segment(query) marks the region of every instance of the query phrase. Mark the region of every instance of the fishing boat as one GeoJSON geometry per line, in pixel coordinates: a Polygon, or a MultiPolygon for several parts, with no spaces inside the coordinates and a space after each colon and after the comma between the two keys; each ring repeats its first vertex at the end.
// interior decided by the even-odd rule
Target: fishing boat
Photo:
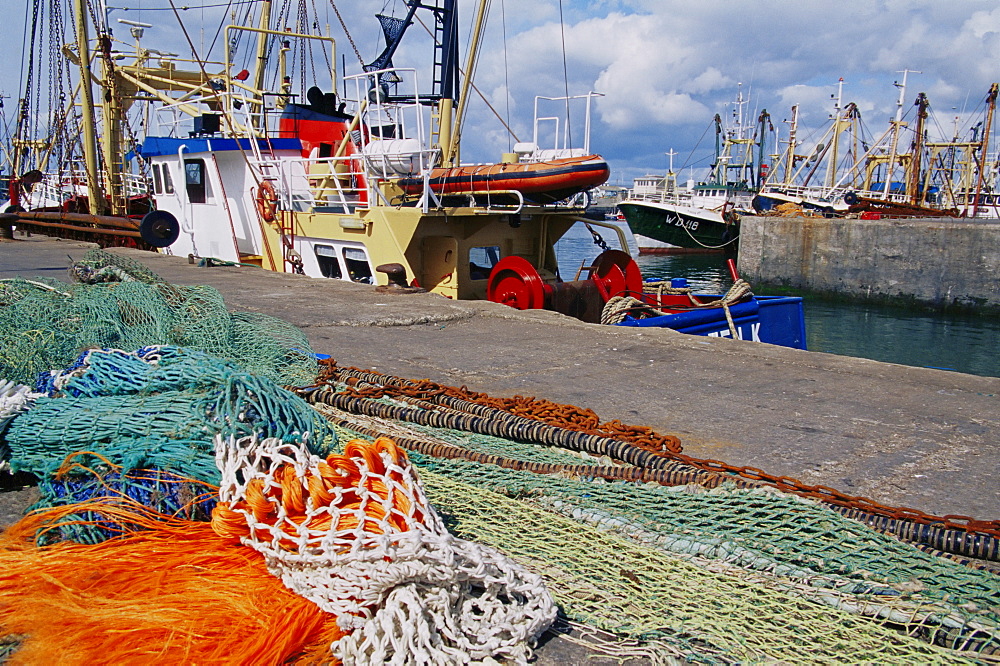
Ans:
{"type": "Polygon", "coordinates": [[[882,135],[873,140],[860,134],[860,112],[853,102],[842,106],[840,93],[837,97],[832,122],[818,142],[805,154],[797,154],[798,106],[792,106],[788,147],[780,159],[781,169],[775,169],[751,202],[757,214],[766,215],[785,211],[830,217],[963,217],[996,216],[995,184],[987,176],[986,158],[997,93],[995,83],[985,98],[983,118],[971,128],[972,138],[962,139],[957,132],[951,140],[931,141],[927,138],[929,102],[924,92],[918,95],[913,105],[915,112],[914,127],[908,140],[903,133],[909,126],[904,118],[907,70],[897,86],[900,90],[895,117],[882,135]]]}
{"type": "MultiPolygon", "coordinates": [[[[487,10],[482,2],[474,21],[466,60],[460,71],[456,3],[452,0],[425,3],[409,0],[401,17],[379,16],[386,42],[375,60],[359,63],[359,73],[337,76],[335,44],[328,36],[271,27],[271,2],[262,2],[256,26],[226,25],[223,58],[187,60],[151,49],[142,43],[144,27],[132,26],[133,46],[115,41],[107,24],[97,26],[96,50],[83,29],[72,59],[79,63],[102,62],[100,95],[81,85],[83,107],[92,110],[102,98],[99,132],[95,116],[84,123],[83,149],[88,167],[78,184],[89,192],[84,217],[69,224],[63,212],[50,210],[51,219],[32,218],[40,212],[23,197],[6,206],[19,229],[65,234],[106,244],[123,244],[316,277],[349,280],[390,289],[422,289],[454,298],[485,298],[491,269],[504,257],[520,256],[545,275],[559,276],[553,244],[584,215],[587,190],[608,180],[608,164],[589,148],[589,131],[580,148],[561,143],[559,136],[545,149],[540,125],[553,117],[536,115],[534,135],[492,163],[473,166],[462,163],[460,149],[464,121],[473,98],[471,82],[460,73],[474,71],[487,10]],[[424,69],[394,66],[393,57],[418,11],[432,15],[432,66],[424,69]],[[123,178],[128,144],[156,209],[140,217],[128,213],[123,178]],[[287,63],[301,60],[318,48],[328,66],[308,82],[297,80],[287,63]],[[147,103],[143,135],[127,143],[125,113],[138,98],[147,103]],[[237,45],[249,66],[238,62],[237,45]]],[[[574,97],[540,98],[562,108],[583,103],[588,124],[593,93],[574,97]]]]}
{"type": "MultiPolygon", "coordinates": [[[[692,294],[690,298],[679,299],[673,302],[660,302],[652,306],[662,313],[644,317],[628,316],[616,325],[622,326],[668,328],[686,334],[727,338],[772,344],[796,349],[807,350],[802,297],[782,296],[762,296],[754,295],[741,302],[723,307],[724,295],[692,294]]],[[[645,310],[640,307],[632,306],[632,314],[639,314],[645,310]]],[[[680,288],[686,288],[684,281],[673,281],[680,288]]]]}
{"type": "MultiPolygon", "coordinates": [[[[715,156],[708,178],[702,182],[690,182],[684,187],[679,186],[673,169],[671,152],[671,166],[665,177],[652,187],[647,183],[637,185],[629,198],[618,205],[637,241],[647,238],[657,241],[657,245],[648,246],[650,251],[669,251],[669,246],[691,250],[736,252],[739,232],[739,215],[751,210],[751,201],[765,174],[765,138],[771,120],[766,110],[762,111],[752,133],[744,119],[747,101],[740,91],[734,104],[734,123],[726,129],[718,113],[713,120],[716,136],[715,156]]],[[[640,242],[640,253],[647,246],[640,242]]]]}
{"type": "MultiPolygon", "coordinates": [[[[542,99],[561,107],[582,103],[586,119],[594,94],[537,99],[532,141],[519,141],[495,163],[471,166],[460,162],[461,123],[469,104],[471,82],[459,78],[454,0],[433,5],[409,0],[403,18],[380,17],[387,41],[379,56],[339,80],[333,68],[297,96],[287,63],[315,47],[330,48],[326,63],[337,63],[330,37],[271,28],[266,1],[257,27],[226,26],[222,61],[187,63],[142,46],[143,28],[132,31],[138,45],[130,57],[118,53],[102,32],[104,100],[143,98],[152,103],[143,134],[130,153],[142,167],[155,210],[140,216],[128,210],[124,173],[106,167],[127,163],[93,151],[98,135],[84,132],[86,197],[76,199],[83,212],[10,210],[19,228],[67,234],[101,243],[134,245],[176,255],[372,285],[387,292],[429,291],[457,299],[487,299],[521,308],[547,308],[597,323],[610,298],[627,294],[617,275],[638,271],[623,252],[629,245],[622,228],[607,221],[586,219],[587,191],[608,180],[608,164],[589,148],[589,131],[579,147],[545,141],[539,124],[552,119],[539,105],[542,99]],[[577,222],[618,234],[619,251],[596,239],[603,251],[581,280],[561,277],[553,245],[577,222]],[[434,14],[434,78],[430,91],[422,92],[419,69],[393,66],[392,58],[418,10],[434,14]],[[250,38],[256,63],[277,62],[277,72],[250,71],[234,61],[233,50],[250,38]]],[[[102,140],[125,126],[121,106],[103,109],[102,140]]],[[[77,52],[86,53],[85,31],[77,52]]],[[[480,28],[485,19],[482,8],[476,22],[480,28]]],[[[469,59],[479,51],[472,43],[469,59]]]]}
{"type": "Polygon", "coordinates": [[[729,196],[738,194],[738,190],[723,186],[718,189],[707,189],[704,184],[699,184],[690,196],[658,201],[629,198],[618,205],[636,239],[640,253],[649,253],[679,251],[720,252],[733,247],[737,242],[739,230],[739,214],[728,207],[729,196]]]}
{"type": "Polygon", "coordinates": [[[834,109],[831,115],[832,122],[807,155],[796,155],[799,107],[793,104],[789,126],[788,148],[780,158],[780,168],[773,169],[752,199],[753,212],[764,215],[774,212],[781,206],[792,206],[811,213],[828,216],[843,215],[850,205],[843,201],[844,189],[839,177],[858,160],[860,146],[866,145],[861,133],[861,114],[855,103],[843,103],[843,78],[838,81],[838,92],[834,98],[834,109]]]}

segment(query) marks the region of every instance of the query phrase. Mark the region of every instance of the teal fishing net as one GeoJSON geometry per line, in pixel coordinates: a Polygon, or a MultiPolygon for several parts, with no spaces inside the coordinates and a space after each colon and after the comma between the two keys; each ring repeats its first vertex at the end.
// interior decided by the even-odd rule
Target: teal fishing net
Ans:
{"type": "MultiPolygon", "coordinates": [[[[0,280],[0,383],[30,385],[46,396],[7,395],[8,414],[0,419],[0,470],[30,472],[40,479],[41,507],[121,494],[149,503],[163,513],[187,515],[189,497],[204,492],[199,483],[218,482],[212,439],[215,434],[274,436],[297,441],[308,431],[312,449],[321,455],[334,443],[333,431],[303,401],[280,386],[310,383],[315,379],[318,364],[306,337],[290,323],[259,313],[228,312],[220,293],[211,287],[171,285],[137,261],[101,250],[92,250],[68,269],[78,285],[51,280],[0,280]],[[153,482],[162,475],[175,476],[189,481],[153,482]],[[59,473],[68,456],[74,456],[70,470],[59,473]]],[[[84,542],[107,537],[103,533],[68,535],[84,542]]]]}
{"type": "Polygon", "coordinates": [[[171,345],[202,351],[236,363],[246,370],[279,383],[297,385],[311,382],[317,372],[317,361],[303,333],[285,321],[259,313],[229,313],[219,292],[209,286],[181,286],[167,283],[136,261],[100,250],[91,250],[70,271],[78,279],[99,280],[93,283],[67,284],[52,279],[32,280],[15,279],[0,281],[0,379],[31,385],[39,373],[68,366],[85,348],[137,349],[151,345],[171,345]]]}
{"type": "Polygon", "coordinates": [[[219,478],[212,441],[215,435],[279,437],[288,441],[302,441],[304,436],[316,454],[324,455],[336,439],[332,429],[306,402],[266,378],[250,374],[235,364],[199,351],[174,347],[148,347],[137,351],[95,350],[83,353],[68,369],[43,375],[36,389],[49,395],[38,399],[32,408],[14,419],[4,437],[11,452],[11,469],[51,477],[67,456],[87,450],[95,459],[78,461],[87,465],[98,465],[104,460],[127,471],[139,468],[169,470],[193,479],[217,484],[219,478]]]}

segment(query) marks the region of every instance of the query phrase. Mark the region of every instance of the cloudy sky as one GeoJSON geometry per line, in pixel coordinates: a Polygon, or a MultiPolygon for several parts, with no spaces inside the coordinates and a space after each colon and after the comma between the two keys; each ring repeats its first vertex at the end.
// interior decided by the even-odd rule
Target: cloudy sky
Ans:
{"type": "MultiPolygon", "coordinates": [[[[476,74],[476,86],[523,140],[530,140],[534,97],[600,93],[593,106],[591,148],[610,160],[613,183],[629,185],[634,176],[665,171],[668,151],[675,151],[674,169],[705,167],[713,150],[711,122],[716,112],[729,121],[738,91],[748,100],[743,112],[753,120],[766,108],[781,139],[786,138],[791,105],[800,105],[800,139],[815,141],[832,110],[839,79],[843,79],[843,101],[857,103],[867,130],[877,138],[895,112],[903,70],[910,70],[904,110],[912,120],[912,106],[918,92],[926,92],[932,110],[931,134],[950,135],[974,122],[991,83],[1000,79],[1000,5],[994,0],[838,0],[503,0],[492,0],[482,60],[476,74]]],[[[188,55],[190,49],[167,0],[108,0],[112,22],[121,17],[156,24],[144,37],[144,44],[188,55]]],[[[10,24],[10,39],[0,42],[0,86],[8,122],[22,82],[19,67],[24,49],[16,23],[32,15],[19,0],[0,0],[10,24]]],[[[353,0],[337,3],[363,59],[370,62],[381,48],[375,13],[403,14],[402,3],[353,0]]],[[[479,99],[471,107],[462,153],[465,160],[492,161],[508,149],[511,140],[479,99]]],[[[176,1],[187,32],[197,49],[208,49],[223,11],[218,0],[176,1]]],[[[358,71],[356,56],[327,0],[310,0],[302,6],[319,9],[319,25],[329,24],[340,56],[347,57],[348,71],[358,71]]],[[[415,25],[409,42],[396,59],[396,65],[419,66],[430,57],[415,25]]],[[[584,108],[578,103],[570,109],[573,142],[582,143],[584,108]]],[[[463,50],[474,8],[473,0],[460,0],[463,50]]],[[[127,27],[117,25],[115,35],[128,40],[127,27]]],[[[233,5],[242,14],[246,3],[233,5]]]]}

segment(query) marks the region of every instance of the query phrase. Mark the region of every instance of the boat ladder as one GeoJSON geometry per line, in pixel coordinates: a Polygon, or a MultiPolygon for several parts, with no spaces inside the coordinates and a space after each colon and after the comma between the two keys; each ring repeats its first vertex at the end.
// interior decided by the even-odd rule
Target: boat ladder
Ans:
{"type": "MultiPolygon", "coordinates": [[[[294,249],[294,225],[290,203],[284,195],[288,190],[283,185],[279,161],[273,150],[270,139],[266,137],[260,138],[254,137],[250,142],[253,157],[251,163],[260,177],[255,199],[262,223],[270,225],[277,231],[281,242],[282,272],[302,273],[302,261],[298,251],[294,249]],[[262,215],[262,210],[268,205],[266,199],[273,196],[273,216],[262,215]]],[[[270,254],[266,233],[263,233],[265,251],[270,254]]]]}

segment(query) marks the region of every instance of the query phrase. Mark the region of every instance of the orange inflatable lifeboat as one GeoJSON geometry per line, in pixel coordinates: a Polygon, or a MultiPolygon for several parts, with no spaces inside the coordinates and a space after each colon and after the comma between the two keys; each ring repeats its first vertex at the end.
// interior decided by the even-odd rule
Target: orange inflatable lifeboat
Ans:
{"type": "MultiPolygon", "coordinates": [[[[611,171],[608,164],[599,154],[534,162],[504,163],[431,169],[429,184],[431,190],[439,195],[470,194],[478,198],[488,198],[495,203],[517,203],[517,196],[511,193],[518,192],[526,203],[548,204],[563,200],[607,181],[611,171]]],[[[406,177],[396,182],[409,194],[421,194],[424,183],[420,177],[406,177]]]]}

